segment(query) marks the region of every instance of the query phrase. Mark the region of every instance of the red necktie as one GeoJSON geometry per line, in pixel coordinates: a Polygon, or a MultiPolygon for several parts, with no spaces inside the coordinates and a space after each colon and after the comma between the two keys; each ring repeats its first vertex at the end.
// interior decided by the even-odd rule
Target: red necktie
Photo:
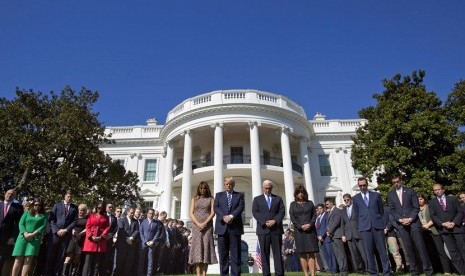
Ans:
{"type": "Polygon", "coordinates": [[[4,217],[6,217],[8,209],[8,204],[6,203],[4,203],[3,213],[4,217]]]}
{"type": "Polygon", "coordinates": [[[65,204],[65,215],[66,217],[69,211],[69,204],[65,204]]]}

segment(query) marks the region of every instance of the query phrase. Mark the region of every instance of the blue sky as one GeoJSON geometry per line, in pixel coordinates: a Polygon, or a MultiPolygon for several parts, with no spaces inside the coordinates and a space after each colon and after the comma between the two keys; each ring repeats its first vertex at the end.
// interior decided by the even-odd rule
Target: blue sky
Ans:
{"type": "Polygon", "coordinates": [[[227,1],[160,1],[156,0],[134,1],[107,0],[95,1],[0,1],[0,96],[12,99],[16,87],[44,91],[60,91],[66,84],[78,89],[82,86],[99,91],[100,98],[95,108],[105,125],[116,126],[145,124],[146,119],[156,117],[161,123],[165,122],[167,112],[187,98],[214,90],[247,88],[262,90],[284,95],[303,107],[311,119],[317,111],[327,115],[328,119],[355,119],[360,109],[374,104],[373,93],[383,91],[382,80],[398,73],[405,75],[419,69],[425,69],[427,89],[435,92],[444,100],[457,81],[465,78],[465,4],[463,0],[439,1],[426,0],[354,1],[273,1],[243,0],[227,1]]]}

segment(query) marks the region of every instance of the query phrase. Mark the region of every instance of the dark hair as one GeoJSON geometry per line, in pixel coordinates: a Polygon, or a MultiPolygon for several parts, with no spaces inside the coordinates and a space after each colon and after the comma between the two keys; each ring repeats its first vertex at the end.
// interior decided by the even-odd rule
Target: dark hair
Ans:
{"type": "Polygon", "coordinates": [[[422,198],[425,202],[427,204],[428,204],[428,200],[426,196],[423,194],[418,194],[418,198],[422,198]]]}
{"type": "Polygon", "coordinates": [[[365,180],[367,183],[368,185],[368,181],[367,178],[363,177],[359,177],[357,180],[357,184],[361,181],[365,180]]]}
{"type": "Polygon", "coordinates": [[[347,193],[343,195],[343,198],[347,198],[346,197],[350,199],[351,199],[351,195],[348,193],[347,193]]]}
{"type": "Polygon", "coordinates": [[[321,207],[324,209],[325,208],[324,204],[320,203],[321,204],[317,204],[316,207],[316,208],[321,207]]]}
{"type": "Polygon", "coordinates": [[[298,185],[295,190],[294,193],[294,199],[296,200],[298,194],[302,192],[304,197],[304,200],[307,201],[308,199],[308,194],[306,190],[302,185],[298,185]]]}
{"type": "Polygon", "coordinates": [[[106,204],[103,202],[98,202],[95,206],[95,213],[97,213],[101,215],[106,215],[106,211],[105,208],[106,204]],[[100,204],[102,207],[99,212],[98,207],[100,204]]]}
{"type": "Polygon", "coordinates": [[[391,180],[397,178],[402,179],[401,175],[397,173],[391,175],[391,180]]]}
{"type": "Polygon", "coordinates": [[[42,200],[39,198],[35,198],[34,201],[33,205],[30,205],[33,207],[29,209],[29,213],[31,216],[35,216],[36,214],[36,212],[34,206],[35,204],[39,204],[39,208],[37,210],[37,214],[44,214],[45,212],[45,207],[42,200]]]}
{"type": "Polygon", "coordinates": [[[212,196],[211,193],[208,183],[205,181],[201,181],[198,186],[197,189],[197,191],[196,198],[200,198],[202,196],[200,192],[200,189],[202,186],[206,188],[206,196],[207,198],[212,196]]]}

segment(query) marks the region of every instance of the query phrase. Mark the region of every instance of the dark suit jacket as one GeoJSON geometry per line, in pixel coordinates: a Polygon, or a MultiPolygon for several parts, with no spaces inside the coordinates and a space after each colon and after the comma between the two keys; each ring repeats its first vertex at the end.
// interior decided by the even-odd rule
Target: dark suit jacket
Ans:
{"type": "Polygon", "coordinates": [[[245,207],[244,196],[243,194],[235,191],[233,191],[231,202],[231,210],[228,210],[227,197],[227,192],[223,191],[216,194],[214,202],[214,211],[216,215],[215,224],[215,234],[219,235],[223,235],[228,229],[230,233],[236,235],[240,235],[244,234],[244,230],[242,216],[245,207]],[[226,224],[222,217],[226,215],[233,215],[233,220],[230,224],[226,224]]]}
{"type": "Polygon", "coordinates": [[[458,200],[455,196],[446,196],[446,211],[443,210],[440,204],[438,199],[435,197],[429,201],[429,209],[431,218],[440,234],[457,233],[465,233],[465,227],[462,226],[462,213],[459,205],[458,200]],[[454,222],[456,226],[452,229],[448,229],[443,227],[441,224],[445,222],[454,222]]]}
{"type": "Polygon", "coordinates": [[[344,230],[342,222],[342,217],[341,210],[340,210],[336,207],[334,207],[329,213],[327,224],[327,228],[330,233],[333,237],[334,238],[340,238],[343,236],[344,230]]]}
{"type": "Polygon", "coordinates": [[[19,233],[19,222],[23,213],[23,209],[22,205],[16,202],[11,202],[7,212],[6,217],[3,212],[4,204],[3,199],[0,204],[0,246],[6,245],[9,239],[12,238],[16,239],[19,233]]]}
{"type": "Polygon", "coordinates": [[[401,205],[396,189],[392,190],[388,193],[388,204],[390,209],[390,213],[393,219],[391,222],[396,229],[400,229],[405,227],[399,221],[399,219],[404,218],[409,218],[414,219],[410,225],[411,228],[420,228],[421,224],[418,218],[419,208],[418,197],[416,193],[411,189],[406,187],[402,187],[402,205],[401,205]]]}
{"type": "Polygon", "coordinates": [[[347,214],[347,207],[344,207],[341,214],[342,218],[342,222],[344,231],[344,235],[348,241],[349,240],[356,239],[360,239],[359,226],[358,219],[358,215],[352,205],[352,210],[350,218],[347,214]]]}
{"type": "Polygon", "coordinates": [[[65,216],[65,208],[64,201],[60,201],[53,206],[52,210],[49,215],[50,217],[50,224],[52,233],[56,234],[60,229],[67,229],[69,234],[71,234],[74,227],[77,221],[78,210],[76,205],[71,203],[70,204],[68,213],[65,216]]]}
{"type": "Polygon", "coordinates": [[[376,192],[368,191],[369,197],[369,204],[370,205],[366,206],[361,193],[356,194],[353,198],[353,207],[358,215],[359,227],[359,231],[367,231],[373,228],[380,230],[385,228],[383,217],[384,212],[383,203],[380,194],[376,192]]]}
{"type": "Polygon", "coordinates": [[[134,239],[134,244],[136,243],[139,238],[139,225],[137,220],[133,218],[131,219],[131,223],[129,226],[129,222],[127,217],[125,217],[118,220],[118,232],[117,243],[126,245],[126,238],[131,237],[135,238],[134,239]]]}
{"type": "Polygon", "coordinates": [[[252,209],[253,217],[257,220],[256,233],[257,235],[272,234],[284,234],[283,224],[282,222],[284,218],[285,214],[285,208],[281,197],[273,194],[271,194],[272,199],[271,202],[271,209],[268,208],[267,202],[265,197],[263,194],[254,198],[253,203],[252,209]],[[272,228],[268,228],[265,222],[269,220],[275,220],[276,222],[272,228]]]}
{"type": "MultiPolygon", "coordinates": [[[[327,230],[327,222],[328,214],[325,212],[323,216],[321,217],[321,221],[318,225],[317,232],[317,236],[320,236],[324,239],[322,240],[328,239],[329,241],[329,236],[328,238],[326,234],[327,230]]],[[[318,222],[318,217],[315,223],[316,225],[318,222]]]]}
{"type": "Polygon", "coordinates": [[[150,241],[154,242],[154,245],[161,240],[162,231],[164,230],[160,221],[156,220],[152,220],[152,224],[150,227],[150,223],[148,219],[144,219],[141,224],[139,229],[140,233],[141,242],[142,248],[143,248],[147,247],[146,242],[150,241]]]}
{"type": "Polygon", "coordinates": [[[110,222],[110,228],[109,233],[110,233],[114,236],[118,230],[118,225],[116,216],[115,216],[112,214],[111,213],[108,217],[110,222]]]}
{"type": "Polygon", "coordinates": [[[384,209],[383,220],[385,224],[385,228],[387,231],[387,232],[386,236],[391,237],[397,237],[397,235],[395,231],[395,227],[392,225],[391,221],[394,220],[391,214],[390,215],[390,210],[389,206],[385,206],[384,209]]]}

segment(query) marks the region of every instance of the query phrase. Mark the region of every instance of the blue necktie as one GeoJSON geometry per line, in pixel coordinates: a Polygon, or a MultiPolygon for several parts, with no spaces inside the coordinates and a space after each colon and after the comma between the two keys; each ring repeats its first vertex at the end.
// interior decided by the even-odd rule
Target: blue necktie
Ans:
{"type": "Polygon", "coordinates": [[[228,192],[227,193],[227,198],[228,210],[231,210],[232,194],[228,192]]]}
{"type": "Polygon", "coordinates": [[[269,209],[271,209],[271,196],[267,196],[267,204],[269,209]]]}
{"type": "Polygon", "coordinates": [[[369,204],[369,202],[368,197],[365,193],[363,196],[364,201],[367,207],[369,204]]]}

